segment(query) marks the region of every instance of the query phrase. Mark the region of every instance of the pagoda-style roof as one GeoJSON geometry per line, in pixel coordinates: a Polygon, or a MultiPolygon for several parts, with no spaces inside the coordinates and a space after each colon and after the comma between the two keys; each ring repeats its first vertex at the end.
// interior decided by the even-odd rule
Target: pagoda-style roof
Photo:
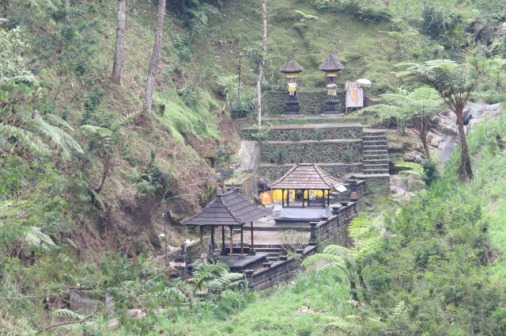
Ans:
{"type": "Polygon", "coordinates": [[[299,73],[303,71],[303,69],[295,60],[291,60],[288,62],[280,68],[280,72],[285,73],[299,73]]]}
{"type": "Polygon", "coordinates": [[[252,222],[269,214],[269,212],[253,205],[248,201],[233,188],[232,190],[222,195],[221,189],[219,188],[215,199],[200,212],[191,217],[185,219],[180,223],[190,226],[241,226],[248,222],[252,222]]]}
{"type": "Polygon", "coordinates": [[[337,179],[331,176],[315,164],[303,163],[293,166],[286,174],[270,185],[272,189],[294,189],[317,190],[332,190],[344,184],[337,179]]]}
{"type": "Polygon", "coordinates": [[[323,71],[339,71],[344,69],[344,67],[342,63],[332,54],[328,54],[324,61],[320,64],[319,69],[323,71]]]}

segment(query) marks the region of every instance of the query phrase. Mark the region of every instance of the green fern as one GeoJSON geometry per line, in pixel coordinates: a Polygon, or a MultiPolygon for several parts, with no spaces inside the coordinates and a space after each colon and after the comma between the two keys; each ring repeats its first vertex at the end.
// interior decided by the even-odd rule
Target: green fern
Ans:
{"type": "Polygon", "coordinates": [[[49,248],[50,246],[54,246],[55,244],[54,242],[49,236],[42,232],[40,228],[33,226],[29,228],[24,237],[24,241],[28,246],[33,247],[37,247],[45,249],[49,248]]]}
{"type": "Polygon", "coordinates": [[[193,274],[193,278],[190,281],[196,284],[196,289],[201,289],[205,287],[208,283],[225,275],[229,273],[229,267],[224,263],[219,261],[215,262],[210,262],[204,261],[195,267],[193,274]]]}
{"type": "Polygon", "coordinates": [[[67,309],[57,309],[52,312],[53,315],[59,317],[67,318],[71,318],[77,320],[83,320],[84,318],[84,316],[80,314],[76,313],[71,310],[67,309]]]}
{"type": "Polygon", "coordinates": [[[400,162],[395,165],[395,167],[400,168],[409,168],[409,170],[405,171],[401,171],[401,174],[406,174],[415,175],[421,177],[425,175],[423,167],[420,164],[412,162],[400,162]]]}
{"type": "MultiPolygon", "coordinates": [[[[0,138],[6,139],[15,138],[16,142],[15,143],[27,148],[31,152],[37,153],[44,156],[49,156],[51,153],[51,151],[47,145],[42,142],[38,136],[27,130],[17,127],[10,125],[0,124],[0,135],[3,135],[0,138]]],[[[5,146],[1,141],[0,146],[5,146]]]]}
{"type": "Polygon", "coordinates": [[[243,274],[237,273],[228,273],[223,275],[218,278],[213,280],[208,283],[208,287],[210,291],[220,292],[226,289],[234,289],[239,288],[245,284],[245,278],[243,274]]]}
{"type": "Polygon", "coordinates": [[[62,150],[62,155],[64,159],[69,159],[73,153],[83,154],[84,152],[81,147],[74,138],[60,128],[54,126],[48,123],[40,117],[40,115],[36,114],[34,120],[34,128],[43,135],[48,138],[62,150]]]}

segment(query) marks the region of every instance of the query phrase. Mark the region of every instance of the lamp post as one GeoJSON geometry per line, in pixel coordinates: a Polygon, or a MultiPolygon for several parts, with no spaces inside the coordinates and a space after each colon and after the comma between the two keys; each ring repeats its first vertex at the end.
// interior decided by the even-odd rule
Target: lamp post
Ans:
{"type": "Polygon", "coordinates": [[[326,90],[327,94],[327,98],[325,102],[324,114],[337,114],[341,112],[341,104],[337,96],[337,76],[338,72],[344,69],[343,65],[333,54],[329,54],[318,68],[326,73],[327,81],[326,90]]]}
{"type": "Polygon", "coordinates": [[[300,104],[297,97],[297,84],[296,79],[299,73],[303,71],[303,69],[295,60],[291,60],[280,68],[280,72],[284,73],[288,81],[288,94],[287,99],[283,107],[285,114],[291,115],[300,113],[300,104]]]}
{"type": "Polygon", "coordinates": [[[168,261],[167,244],[167,237],[165,233],[161,233],[159,236],[164,242],[164,255],[165,263],[167,266],[168,261]]]}

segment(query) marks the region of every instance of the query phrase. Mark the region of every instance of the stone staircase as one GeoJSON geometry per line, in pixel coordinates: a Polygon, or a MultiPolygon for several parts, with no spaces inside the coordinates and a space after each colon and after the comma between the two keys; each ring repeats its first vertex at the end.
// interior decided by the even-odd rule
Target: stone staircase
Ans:
{"type": "Polygon", "coordinates": [[[386,131],[373,129],[364,129],[362,151],[363,149],[363,175],[374,175],[389,174],[389,169],[388,144],[386,131]]]}

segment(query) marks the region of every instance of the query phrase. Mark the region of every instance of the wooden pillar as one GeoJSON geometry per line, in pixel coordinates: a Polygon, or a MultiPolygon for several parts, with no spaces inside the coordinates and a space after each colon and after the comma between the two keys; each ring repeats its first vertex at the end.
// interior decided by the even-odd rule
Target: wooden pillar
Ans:
{"type": "MultiPolygon", "coordinates": [[[[305,191],[306,190],[302,189],[302,208],[303,208],[305,207],[304,202],[304,197],[305,191]]],[[[308,201],[308,208],[309,206],[309,199],[308,201]]]]}
{"type": "Polygon", "coordinates": [[[322,193],[322,207],[325,208],[325,194],[324,192],[326,191],[322,190],[321,189],[322,193]]]}
{"type": "Polygon", "coordinates": [[[203,226],[200,226],[200,241],[201,249],[201,253],[205,253],[204,249],[203,240],[203,226]]]}
{"type": "Polygon", "coordinates": [[[327,206],[330,206],[330,192],[331,190],[326,191],[328,192],[327,197],[327,206]]]}
{"type": "Polygon", "coordinates": [[[215,247],[215,228],[213,225],[211,228],[211,245],[213,253],[214,253],[215,247]]]}
{"type": "Polygon", "coordinates": [[[290,195],[290,191],[288,188],[287,193],[287,207],[289,207],[289,201],[290,195]]]}
{"type": "Polygon", "coordinates": [[[241,227],[241,256],[244,256],[244,252],[243,237],[243,224],[241,227]]]}
{"type": "Polygon", "coordinates": [[[230,228],[230,247],[229,258],[232,259],[233,253],[233,230],[232,226],[228,227],[230,228]]]}
{"type": "Polygon", "coordinates": [[[283,189],[281,189],[282,193],[282,207],[284,207],[284,194],[285,190],[283,189]]]}
{"type": "Polygon", "coordinates": [[[223,225],[222,228],[222,251],[225,251],[225,230],[223,225]]]}
{"type": "Polygon", "coordinates": [[[254,242],[253,227],[253,222],[251,222],[251,250],[254,251],[254,242]]]}

